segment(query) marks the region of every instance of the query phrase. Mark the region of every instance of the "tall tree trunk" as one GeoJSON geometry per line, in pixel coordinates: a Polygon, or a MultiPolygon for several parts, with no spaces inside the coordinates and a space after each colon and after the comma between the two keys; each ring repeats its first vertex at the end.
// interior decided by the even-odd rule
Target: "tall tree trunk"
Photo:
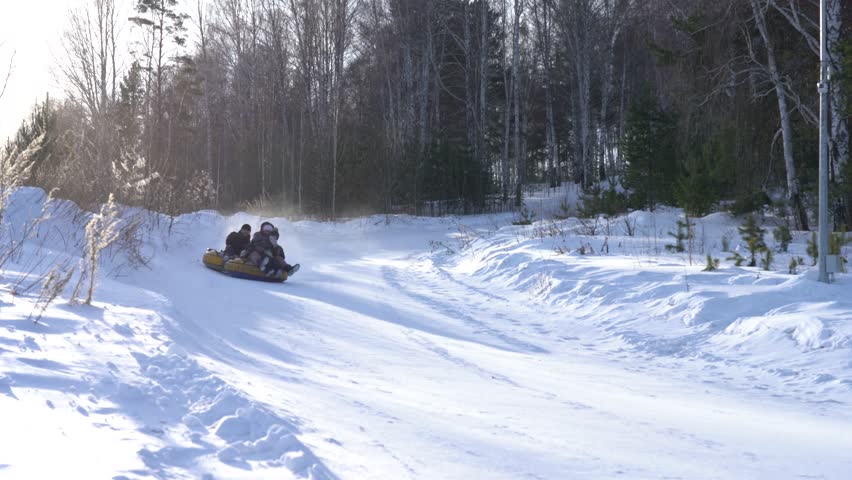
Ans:
{"type": "Polygon", "coordinates": [[[624,13],[621,9],[626,7],[622,5],[611,5],[610,0],[605,0],[605,10],[608,16],[607,20],[610,24],[609,38],[605,46],[604,59],[604,68],[601,81],[602,85],[598,128],[599,136],[598,152],[601,169],[607,178],[614,175],[614,162],[609,137],[610,130],[607,120],[610,98],[613,84],[615,47],[621,30],[621,24],[624,13]]]}
{"type": "MultiPolygon", "coordinates": [[[[490,52],[488,39],[489,29],[489,23],[488,19],[489,7],[487,0],[480,0],[478,5],[480,10],[479,69],[479,104],[477,146],[479,165],[481,169],[486,170],[486,164],[491,165],[488,161],[486,138],[488,133],[488,119],[487,96],[489,81],[490,79],[488,61],[490,52]]],[[[484,188],[481,188],[481,195],[485,194],[484,188]]]]}
{"type": "Polygon", "coordinates": [[[797,216],[800,228],[804,230],[808,230],[808,219],[800,198],[793,154],[792,132],[790,116],[787,106],[787,98],[782,79],[777,66],[774,47],[768,32],[765,19],[765,11],[759,0],[751,0],[751,5],[757,27],[764,42],[767,55],[767,66],[770,80],[775,88],[781,121],[782,139],[786,171],[788,199],[797,216]]]}
{"type": "MultiPolygon", "coordinates": [[[[839,179],[843,168],[849,157],[849,146],[850,138],[848,129],[847,116],[848,112],[844,112],[846,101],[842,87],[838,81],[832,81],[830,85],[831,127],[831,152],[834,158],[833,164],[833,172],[835,179],[839,179]]],[[[841,59],[843,54],[841,50],[842,20],[841,0],[827,0],[827,47],[831,61],[832,76],[838,77],[842,67],[841,59]]]]}
{"type": "Polygon", "coordinates": [[[545,108],[545,140],[547,150],[545,164],[545,175],[551,187],[561,185],[561,172],[556,145],[556,140],[551,77],[552,63],[551,51],[552,39],[552,17],[550,0],[537,0],[532,3],[538,38],[539,47],[542,53],[542,87],[544,92],[545,108]]]}
{"type": "Polygon", "coordinates": [[[512,80],[514,112],[514,125],[513,142],[515,161],[516,186],[515,187],[515,206],[520,208],[522,201],[522,183],[520,137],[520,114],[519,75],[520,47],[519,43],[520,31],[520,17],[522,13],[523,5],[523,0],[514,0],[514,9],[512,39],[513,44],[512,59],[512,80]]]}
{"type": "MultiPolygon", "coordinates": [[[[504,125],[503,146],[501,167],[502,191],[502,200],[504,205],[508,202],[509,190],[509,150],[512,100],[512,93],[514,90],[514,76],[507,77],[507,69],[505,65],[505,54],[503,60],[504,105],[504,125]]],[[[502,18],[503,44],[503,51],[506,48],[505,39],[508,35],[508,31],[506,25],[506,19],[508,12],[506,0],[503,0],[502,10],[503,12],[502,18]]]]}

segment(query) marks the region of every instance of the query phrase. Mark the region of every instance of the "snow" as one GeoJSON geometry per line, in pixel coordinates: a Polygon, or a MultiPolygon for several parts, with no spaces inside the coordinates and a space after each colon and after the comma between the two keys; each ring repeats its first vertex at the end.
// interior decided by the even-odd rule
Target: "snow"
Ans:
{"type": "MultiPolygon", "coordinates": [[[[271,219],[281,229],[288,260],[303,264],[299,273],[284,284],[267,284],[230,278],[203,268],[199,259],[207,246],[219,247],[231,228],[265,220],[242,213],[226,218],[208,211],[171,219],[136,211],[147,218],[142,252],[148,267],[131,268],[132,258],[121,252],[107,252],[93,306],[73,306],[59,298],[35,324],[30,316],[38,299],[37,288],[21,292],[55,261],[77,261],[87,215],[68,202],[54,202],[51,215],[0,274],[0,478],[410,479],[707,478],[851,478],[852,470],[852,302],[849,276],[841,273],[831,285],[820,284],[807,266],[796,276],[785,272],[791,254],[805,257],[806,234],[798,232],[788,254],[777,253],[774,272],[732,265],[720,249],[723,234],[743,253],[735,218],[719,213],[697,220],[693,256],[665,251],[680,211],[632,212],[627,218],[636,231],[627,236],[625,218],[601,220],[595,236],[577,218],[513,227],[511,214],[431,219],[381,215],[335,223],[271,219]],[[720,271],[702,272],[706,252],[723,260],[720,271]]],[[[14,194],[0,234],[6,243],[42,210],[44,193],[22,188],[14,194]]]]}

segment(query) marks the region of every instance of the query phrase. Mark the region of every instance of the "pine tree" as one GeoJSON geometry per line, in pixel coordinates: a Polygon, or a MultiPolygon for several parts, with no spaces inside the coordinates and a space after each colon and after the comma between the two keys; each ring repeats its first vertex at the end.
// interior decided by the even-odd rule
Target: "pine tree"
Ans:
{"type": "Polygon", "coordinates": [[[707,262],[705,268],[701,271],[713,271],[718,270],[720,263],[719,259],[715,259],[709,254],[707,254],[706,258],[707,262]]]}
{"type": "Polygon", "coordinates": [[[771,270],[774,257],[771,249],[765,248],[764,251],[764,257],[761,261],[761,266],[763,269],[768,271],[771,270]]]}
{"type": "Polygon", "coordinates": [[[748,247],[750,255],[750,258],[748,266],[756,266],[757,262],[756,255],[767,249],[764,239],[765,230],[757,225],[757,221],[753,215],[749,215],[744,223],[738,230],[742,238],[746,243],[748,247]]]}
{"type": "Polygon", "coordinates": [[[633,191],[632,198],[636,207],[653,209],[659,203],[671,203],[674,196],[674,184],[677,173],[676,149],[675,140],[676,124],[673,116],[661,108],[656,100],[646,94],[632,105],[628,114],[625,133],[622,142],[626,164],[625,179],[625,186],[633,191]]]}
{"type": "Polygon", "coordinates": [[[794,275],[798,273],[798,267],[804,265],[804,261],[802,257],[795,257],[795,256],[791,258],[788,268],[788,274],[794,275]]]}
{"type": "Polygon", "coordinates": [[[745,258],[741,256],[738,252],[733,252],[731,256],[726,259],[734,262],[735,266],[739,267],[740,266],[745,262],[745,258]]]}
{"type": "Polygon", "coordinates": [[[788,225],[786,223],[779,226],[774,229],[773,234],[775,240],[778,244],[779,248],[781,252],[787,252],[789,244],[792,242],[792,236],[788,225]]]}
{"type": "Polygon", "coordinates": [[[812,261],[812,266],[816,266],[819,254],[818,248],[817,237],[816,232],[812,232],[811,238],[807,241],[806,253],[811,257],[812,261]]]}
{"type": "Polygon", "coordinates": [[[665,245],[666,250],[681,253],[686,251],[685,241],[686,242],[693,238],[693,232],[692,228],[694,225],[687,216],[686,219],[677,221],[677,233],[669,232],[669,235],[675,239],[675,245],[665,245]]]}
{"type": "Polygon", "coordinates": [[[852,238],[846,236],[845,227],[844,230],[840,232],[832,232],[829,238],[829,254],[840,256],[840,271],[845,273],[845,263],[847,262],[846,258],[841,256],[841,251],[844,246],[852,242],[852,238]]]}

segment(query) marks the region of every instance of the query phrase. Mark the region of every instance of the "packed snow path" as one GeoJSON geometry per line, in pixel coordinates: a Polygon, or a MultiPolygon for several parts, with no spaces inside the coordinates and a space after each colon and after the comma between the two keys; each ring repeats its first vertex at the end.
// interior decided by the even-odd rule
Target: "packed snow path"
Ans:
{"type": "MultiPolygon", "coordinates": [[[[852,474],[852,393],[848,347],[827,360],[795,359],[776,368],[769,365],[797,344],[769,337],[769,348],[744,357],[738,346],[718,341],[719,327],[685,329],[683,322],[660,319],[662,311],[703,297],[676,298],[683,286],[672,280],[683,267],[662,263],[639,270],[628,257],[572,258],[562,269],[576,275],[572,303],[558,301],[549,264],[525,281],[524,270],[542,265],[497,260],[507,241],[480,242],[469,255],[448,255],[456,228],[451,221],[396,220],[388,227],[375,218],[344,224],[301,223],[281,225],[288,257],[304,268],[286,284],[266,284],[230,278],[202,268],[199,258],[205,246],[218,245],[229,226],[248,220],[203,214],[184,218],[170,246],[157,254],[150,268],[101,285],[102,309],[58,308],[38,326],[22,320],[6,325],[0,357],[8,374],[0,376],[0,410],[5,430],[0,441],[0,478],[33,478],[44,471],[74,472],[67,477],[168,478],[462,479],[667,478],[849,478],[852,474]],[[77,443],[70,432],[88,420],[112,440],[109,459],[77,443]],[[68,463],[53,471],[31,450],[47,442],[49,456],[68,463]],[[70,438],[54,438],[50,421],[63,422],[70,438]],[[20,338],[21,354],[12,362],[13,339],[20,338]],[[663,305],[659,311],[645,311],[645,300],[663,305]],[[62,343],[54,333],[72,334],[75,340],[62,343]],[[99,346],[90,345],[85,333],[104,340],[99,346]],[[55,411],[71,409],[66,418],[55,411]]],[[[749,318],[749,303],[728,298],[737,318],[749,318]]],[[[753,299],[779,288],[780,279],[770,286],[752,285],[753,299]]],[[[815,297],[838,295],[816,288],[815,297]]],[[[82,425],[79,436],[95,437],[82,425]]],[[[831,316],[828,306],[813,315],[831,316]]]]}

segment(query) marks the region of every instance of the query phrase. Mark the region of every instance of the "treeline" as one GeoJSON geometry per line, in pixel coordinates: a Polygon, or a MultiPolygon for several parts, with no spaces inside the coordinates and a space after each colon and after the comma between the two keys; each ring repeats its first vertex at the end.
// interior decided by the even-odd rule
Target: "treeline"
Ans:
{"type": "MultiPolygon", "coordinates": [[[[738,211],[755,210],[769,198],[786,207],[799,226],[808,227],[807,212],[814,206],[818,163],[818,2],[791,0],[215,0],[205,1],[135,0],[130,18],[117,12],[115,0],[91,0],[85,9],[71,13],[58,69],[67,86],[67,100],[40,102],[7,148],[20,149],[44,133],[45,140],[30,182],[85,204],[104,201],[111,192],[122,202],[175,214],[200,208],[234,209],[252,201],[288,207],[293,212],[329,217],[367,212],[456,213],[512,208],[522,204],[525,184],[576,182],[607,208],[644,208],[673,203],[703,214],[724,202],[738,211]],[[129,45],[131,61],[123,61],[129,45]]],[[[852,221],[848,123],[852,88],[852,8],[841,9],[841,0],[829,0],[828,39],[834,80],[830,92],[833,205],[837,220],[852,221]]]]}

